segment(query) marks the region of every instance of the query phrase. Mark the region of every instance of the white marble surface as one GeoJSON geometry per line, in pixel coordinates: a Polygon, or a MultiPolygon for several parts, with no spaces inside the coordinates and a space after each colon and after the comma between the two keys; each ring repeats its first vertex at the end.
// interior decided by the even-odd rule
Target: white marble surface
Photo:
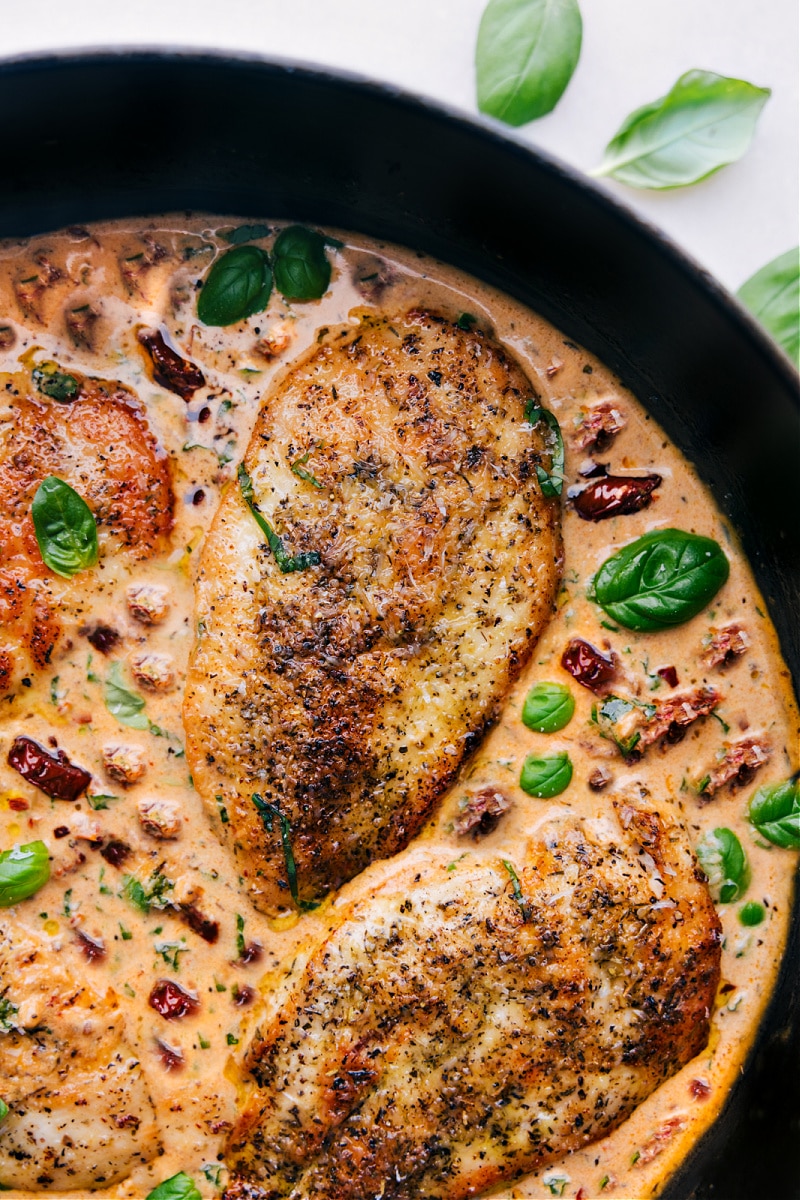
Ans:
{"type": "MultiPolygon", "coordinates": [[[[743,160],[697,186],[666,193],[636,192],[617,184],[603,184],[662,229],[732,290],[767,260],[797,244],[800,201],[798,154],[798,0],[610,0],[580,0],[584,21],[583,49],[576,73],[555,112],[521,130],[522,138],[585,171],[598,163],[605,145],[629,111],[664,94],[684,70],[701,68],[739,77],[774,91],[762,114],[753,146],[743,160]]],[[[88,46],[165,45],[237,50],[295,58],[353,70],[475,112],[473,55],[477,28],[485,0],[223,0],[0,0],[0,52],[9,55],[88,46]]]]}

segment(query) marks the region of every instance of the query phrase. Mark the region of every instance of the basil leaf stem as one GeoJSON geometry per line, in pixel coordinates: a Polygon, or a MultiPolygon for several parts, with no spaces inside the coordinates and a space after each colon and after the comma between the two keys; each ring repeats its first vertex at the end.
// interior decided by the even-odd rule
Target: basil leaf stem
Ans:
{"type": "Polygon", "coordinates": [[[34,496],[31,511],[38,546],[44,563],[58,575],[68,578],[85,569],[93,567],[98,562],[99,552],[96,522],[92,511],[80,495],[68,484],[56,476],[50,475],[41,482],[34,496]]]}
{"type": "Polygon", "coordinates": [[[291,824],[287,816],[282,812],[278,806],[266,801],[259,794],[254,793],[251,798],[266,830],[273,833],[273,820],[278,819],[282,847],[290,893],[295,904],[303,911],[310,911],[318,907],[318,903],[301,901],[298,892],[298,882],[297,871],[291,841],[291,824]]]}
{"type": "Polygon", "coordinates": [[[552,733],[562,729],[570,722],[575,710],[575,701],[568,688],[558,683],[540,682],[530,689],[523,705],[522,720],[526,727],[541,733],[552,733]]]}
{"type": "Polygon", "coordinates": [[[590,174],[597,176],[609,176],[632,187],[660,190],[685,186],[698,182],[723,167],[738,160],[750,146],[759,115],[771,92],[742,80],[724,77],[704,70],[691,70],[679,78],[667,95],[636,110],[630,114],[606,148],[603,163],[590,174]]]}
{"type": "Polygon", "coordinates": [[[553,413],[537,404],[535,400],[529,400],[525,408],[525,419],[532,427],[544,421],[548,428],[547,441],[551,456],[551,467],[549,472],[537,463],[536,472],[543,496],[554,497],[561,495],[564,478],[565,456],[563,439],[559,423],[553,413]]]}
{"type": "Polygon", "coordinates": [[[761,323],[766,330],[800,368],[800,248],[795,247],[771,261],[754,274],[739,288],[738,297],[761,323]]]}
{"type": "Polygon", "coordinates": [[[331,276],[331,265],[325,252],[326,239],[318,233],[299,225],[286,227],[278,236],[273,247],[273,267],[276,286],[285,299],[302,301],[320,298],[327,291],[331,276]]]}
{"type": "Polygon", "coordinates": [[[582,20],[577,0],[489,0],[481,19],[476,49],[477,101],[479,110],[515,127],[551,112],[569,83],[578,61],[582,38],[582,20]]]}
{"type": "Polygon", "coordinates": [[[243,463],[239,463],[237,475],[241,494],[253,517],[264,535],[277,565],[282,573],[290,573],[318,565],[321,561],[320,554],[315,550],[296,555],[290,555],[286,550],[281,539],[261,512],[255,500],[252,480],[243,463]]]}
{"type": "Polygon", "coordinates": [[[670,628],[684,623],[699,613],[711,601],[730,575],[728,559],[718,544],[711,539],[676,529],[664,529],[650,532],[624,547],[604,562],[595,576],[587,593],[617,625],[640,632],[649,632],[670,628]]]}
{"type": "Polygon", "coordinates": [[[16,845],[0,854],[0,908],[8,907],[33,896],[50,878],[50,866],[48,850],[42,841],[38,840],[24,845],[16,845]]]}
{"type": "Polygon", "coordinates": [[[197,303],[197,316],[208,326],[227,326],[236,324],[252,314],[262,311],[266,308],[272,290],[272,274],[266,252],[255,245],[240,245],[225,253],[213,263],[207,275],[197,303]]]}
{"type": "Polygon", "coordinates": [[[549,799],[564,792],[571,782],[573,771],[572,763],[566,750],[552,755],[529,755],[524,762],[520,779],[520,786],[526,793],[541,799],[549,799]]]}

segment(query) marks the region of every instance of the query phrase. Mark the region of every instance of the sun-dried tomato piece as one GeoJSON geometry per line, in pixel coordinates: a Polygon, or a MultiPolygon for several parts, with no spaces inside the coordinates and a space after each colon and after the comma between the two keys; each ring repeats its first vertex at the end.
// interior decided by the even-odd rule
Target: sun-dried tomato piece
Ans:
{"type": "Polygon", "coordinates": [[[711,629],[708,642],[701,658],[703,665],[709,668],[720,667],[726,667],[738,657],[745,653],[750,644],[749,636],[743,627],[737,624],[731,624],[721,629],[711,629]]]}
{"type": "Polygon", "coordinates": [[[84,955],[89,962],[101,961],[106,956],[106,949],[105,945],[101,939],[92,937],[80,929],[76,931],[76,939],[84,955]]]}
{"type": "Polygon", "coordinates": [[[91,779],[91,774],[84,769],[71,763],[64,751],[58,750],[56,755],[52,755],[33,739],[25,736],[18,736],[14,740],[7,759],[8,763],[26,780],[52,798],[73,801],[85,790],[91,779]]]}
{"type": "Polygon", "coordinates": [[[561,665],[578,682],[596,694],[602,694],[607,690],[607,686],[615,679],[617,672],[615,656],[607,657],[598,649],[583,639],[575,638],[570,641],[562,654],[561,665]]]}
{"type": "Polygon", "coordinates": [[[199,1008],[199,1001],[197,996],[187,990],[174,980],[158,980],[150,992],[148,1001],[149,1005],[164,1018],[168,1020],[179,1019],[195,1013],[199,1008]]]}
{"type": "Polygon", "coordinates": [[[166,344],[160,330],[141,330],[138,335],[138,340],[146,350],[151,360],[154,380],[162,386],[178,395],[186,402],[191,400],[196,390],[205,385],[205,378],[199,367],[195,364],[183,359],[177,352],[166,344]]]}
{"type": "Polygon", "coordinates": [[[131,847],[122,841],[116,839],[112,839],[101,848],[100,853],[104,860],[114,867],[119,868],[124,863],[131,853],[131,847]]]}
{"type": "Polygon", "coordinates": [[[572,498],[573,507],[580,517],[586,520],[597,521],[620,515],[632,514],[641,510],[650,504],[653,492],[662,483],[662,477],[656,474],[634,477],[604,476],[587,485],[572,498]]]}
{"type": "Polygon", "coordinates": [[[182,920],[196,933],[208,943],[213,944],[219,939],[219,925],[217,921],[207,917],[194,905],[189,903],[179,905],[178,911],[182,920]]]}
{"type": "Polygon", "coordinates": [[[83,625],[78,632],[85,637],[96,650],[106,655],[120,642],[120,635],[118,631],[107,625],[100,623],[92,627],[83,625]]]}
{"type": "Polygon", "coordinates": [[[231,995],[233,1003],[237,1006],[242,1007],[250,1005],[255,998],[256,993],[254,989],[248,985],[242,985],[234,984],[231,995]]]}
{"type": "Polygon", "coordinates": [[[160,1039],[156,1039],[156,1043],[157,1051],[164,1067],[167,1071],[180,1070],[184,1064],[184,1056],[181,1049],[170,1045],[160,1039]]]}
{"type": "Polygon", "coordinates": [[[260,942],[254,940],[246,944],[239,958],[240,962],[245,965],[249,965],[260,961],[263,953],[263,947],[260,942]]]}
{"type": "Polygon", "coordinates": [[[678,675],[675,667],[670,665],[657,669],[656,674],[660,677],[671,687],[677,687],[679,683],[678,675]]]}
{"type": "Polygon", "coordinates": [[[454,822],[454,830],[460,836],[471,832],[474,839],[493,831],[504,813],[511,807],[511,801],[497,788],[489,786],[469,795],[463,803],[460,811],[454,822]]]}
{"type": "Polygon", "coordinates": [[[580,449],[606,449],[613,439],[626,426],[626,419],[622,411],[610,402],[602,402],[594,406],[584,413],[582,422],[575,438],[575,444],[580,449]]]}

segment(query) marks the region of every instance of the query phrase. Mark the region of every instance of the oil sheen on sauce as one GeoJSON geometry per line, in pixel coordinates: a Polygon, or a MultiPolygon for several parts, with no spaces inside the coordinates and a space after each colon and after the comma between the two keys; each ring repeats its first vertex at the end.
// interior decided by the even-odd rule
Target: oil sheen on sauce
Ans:
{"type": "Polygon", "coordinates": [[[555,810],[600,817],[609,805],[596,782],[608,772],[617,791],[630,787],[674,794],[693,843],[721,824],[739,834],[753,872],[745,898],[719,907],[725,935],[721,984],[708,1048],[646,1100],[617,1132],[495,1194],[513,1196],[652,1196],[713,1118],[743,1063],[776,975],[791,901],[794,855],[761,842],[745,819],[746,801],[756,786],[785,779],[797,766],[797,712],[766,610],[736,541],[688,463],[608,370],[536,315],[482,284],[422,255],[337,231],[332,285],[322,300],[290,305],[274,291],[267,311],[228,329],[205,328],[195,316],[195,287],[236,220],[173,215],[145,223],[116,222],[5,245],[0,251],[3,383],[42,362],[126,384],[145,404],[150,425],[171,461],[177,511],[167,552],[138,564],[110,554],[96,570],[57,582],[63,636],[48,666],[17,690],[0,714],[0,849],[41,838],[52,856],[51,880],[34,897],[1,913],[11,943],[35,951],[15,990],[21,997],[37,973],[63,973],[113,996],[122,1010],[127,1041],[141,1065],[156,1108],[162,1153],[98,1196],[139,1197],[181,1169],[191,1175],[204,1196],[218,1195],[226,1180],[218,1158],[242,1091],[236,1056],[304,944],[321,930],[336,900],[309,916],[271,922],[253,909],[208,821],[184,763],[181,694],[193,635],[193,572],[222,490],[232,482],[264,391],[284,366],[313,343],[321,327],[352,321],[351,310],[372,306],[391,312],[422,304],[453,318],[467,312],[512,350],[561,424],[565,440],[567,488],[579,481],[590,457],[616,475],[649,473],[662,477],[654,502],[640,511],[590,523],[564,504],[565,568],[556,612],[497,722],[418,841],[451,847],[454,862],[474,844],[453,829],[465,783],[500,787],[516,802],[482,844],[510,856],[521,835],[555,810]],[[730,578],[707,610],[673,631],[638,635],[608,626],[586,595],[587,584],[607,555],[650,529],[679,527],[717,539],[731,560],[730,578]],[[640,761],[627,764],[591,724],[595,697],[561,669],[562,651],[578,637],[615,656],[625,691],[647,702],[707,684],[723,693],[715,717],[695,721],[677,744],[652,746],[640,761]],[[7,765],[8,748],[19,734],[57,746],[93,774],[87,795],[73,803],[49,799],[7,765]],[[146,691],[146,728],[122,727],[104,704],[104,684],[115,662],[127,687],[143,693],[130,676],[131,661],[146,651],[167,657],[175,680],[167,689],[146,691]],[[692,785],[718,762],[723,746],[749,735],[769,741],[772,754],[748,786],[723,788],[703,804],[692,785]],[[188,403],[155,381],[136,335],[141,326],[161,328],[181,355],[199,365],[206,379],[188,403]],[[577,705],[572,722],[557,734],[532,733],[519,719],[526,692],[538,679],[568,684],[577,705]],[[526,797],[517,784],[525,755],[567,749],[575,767],[572,786],[552,802],[526,797]],[[122,885],[126,875],[146,880],[156,868],[174,884],[170,898],[219,923],[218,940],[206,941],[175,909],[139,911],[122,885]],[[147,1003],[153,987],[168,977],[197,999],[190,1013],[170,1022],[147,1003]],[[712,632],[735,623],[744,632],[745,650],[724,668],[706,666],[702,658],[712,632]],[[101,751],[110,743],[135,747],[145,767],[141,779],[126,786],[108,776],[101,751]],[[581,447],[586,413],[602,403],[626,422],[604,449],[581,447]],[[130,585],[154,585],[169,605],[159,623],[142,624],[125,599],[130,585]],[[170,838],[155,837],[142,811],[150,800],[173,815],[170,838]],[[89,338],[67,337],[65,311],[97,313],[89,338]],[[750,929],[737,919],[744,900],[762,902],[767,917],[750,929]],[[104,653],[86,638],[98,624],[113,628],[120,639],[104,653]],[[118,840],[131,849],[121,866],[102,856],[97,846],[118,840]],[[106,953],[92,957],[81,934],[103,944],[106,953]],[[35,275],[34,294],[23,287],[35,275]]]}

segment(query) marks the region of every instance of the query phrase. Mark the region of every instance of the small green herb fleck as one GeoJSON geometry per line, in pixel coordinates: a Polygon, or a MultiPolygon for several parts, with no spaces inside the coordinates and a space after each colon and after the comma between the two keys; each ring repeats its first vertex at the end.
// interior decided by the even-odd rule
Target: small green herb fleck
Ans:
{"type": "Polygon", "coordinates": [[[243,915],[236,913],[236,938],[237,954],[239,958],[243,958],[246,950],[246,945],[244,935],[244,920],[243,915]]]}
{"type": "Polygon", "coordinates": [[[9,1107],[4,1100],[0,1099],[0,1124],[5,1119],[9,1112],[9,1107]]]}
{"type": "Polygon", "coordinates": [[[159,941],[154,944],[154,949],[162,958],[164,962],[177,972],[180,966],[180,954],[188,952],[188,948],[183,942],[165,941],[159,941]]]}
{"type": "Polygon", "coordinates": [[[11,1002],[5,995],[0,998],[0,1033],[6,1033],[14,1031],[17,1027],[15,1023],[14,1018],[18,1011],[18,1006],[11,1002]]]}
{"type": "Polygon", "coordinates": [[[726,734],[730,732],[730,726],[716,711],[712,711],[710,714],[721,726],[723,730],[726,734]]]}
{"type": "Polygon", "coordinates": [[[198,1034],[198,1040],[200,1049],[205,1050],[209,1048],[211,1044],[209,1040],[205,1039],[202,1034],[198,1034]]]}
{"type": "MultiPolygon", "coordinates": [[[[215,1188],[219,1188],[223,1168],[217,1164],[206,1163],[202,1165],[201,1170],[205,1177],[215,1188]]],[[[207,1042],[206,1049],[208,1044],[207,1042]]]]}
{"type": "Polygon", "coordinates": [[[546,442],[551,458],[551,466],[549,471],[537,463],[536,472],[542,493],[545,497],[556,497],[561,495],[564,478],[565,456],[563,439],[558,421],[553,413],[537,404],[536,400],[530,399],[525,406],[525,419],[533,428],[542,422],[547,426],[546,442]]]}
{"type": "Polygon", "coordinates": [[[303,480],[310,483],[318,489],[322,489],[323,485],[312,473],[304,469],[303,465],[309,460],[311,452],[310,450],[293,462],[290,467],[291,471],[298,477],[303,480]]]}
{"type": "Polygon", "coordinates": [[[230,1032],[226,1034],[226,1043],[229,1045],[238,1045],[239,1039],[233,1034],[230,1032]]]}
{"type": "Polygon", "coordinates": [[[509,876],[511,881],[513,896],[520,909],[521,914],[524,922],[527,922],[530,918],[531,913],[530,906],[523,896],[521,885],[518,874],[513,864],[509,860],[501,859],[502,864],[509,876]]]}
{"type": "Polygon", "coordinates": [[[477,322],[477,317],[468,312],[463,312],[457,317],[456,324],[458,328],[464,331],[470,331],[477,322]]]}
{"type": "Polygon", "coordinates": [[[119,927],[122,939],[126,941],[133,939],[133,933],[129,930],[119,921],[119,927]]]}
{"type": "Polygon", "coordinates": [[[272,833],[274,819],[278,819],[288,882],[291,896],[296,905],[303,911],[309,911],[318,907],[318,902],[300,901],[298,893],[298,883],[296,866],[291,843],[291,825],[288,819],[277,806],[265,801],[259,794],[252,794],[252,801],[267,831],[272,833]]]}
{"type": "Polygon", "coordinates": [[[87,800],[91,808],[96,811],[108,809],[108,802],[116,801],[120,798],[110,794],[87,794],[87,800]]]}
{"type": "Polygon", "coordinates": [[[43,363],[33,370],[32,379],[39,392],[59,402],[66,403],[74,399],[80,390],[78,382],[73,376],[59,371],[54,363],[43,363]]]}
{"type": "Polygon", "coordinates": [[[148,913],[153,909],[162,910],[172,907],[172,903],[165,894],[174,888],[174,883],[159,870],[155,870],[151,875],[146,885],[132,875],[123,876],[122,887],[122,895],[136,908],[143,913],[148,913]]]}
{"type": "Polygon", "coordinates": [[[306,552],[299,555],[290,555],[286,550],[281,539],[260,511],[254,496],[252,480],[243,463],[239,463],[238,478],[241,494],[251,513],[265,537],[279,570],[283,573],[290,573],[318,565],[321,560],[319,553],[315,551],[306,552]]]}

